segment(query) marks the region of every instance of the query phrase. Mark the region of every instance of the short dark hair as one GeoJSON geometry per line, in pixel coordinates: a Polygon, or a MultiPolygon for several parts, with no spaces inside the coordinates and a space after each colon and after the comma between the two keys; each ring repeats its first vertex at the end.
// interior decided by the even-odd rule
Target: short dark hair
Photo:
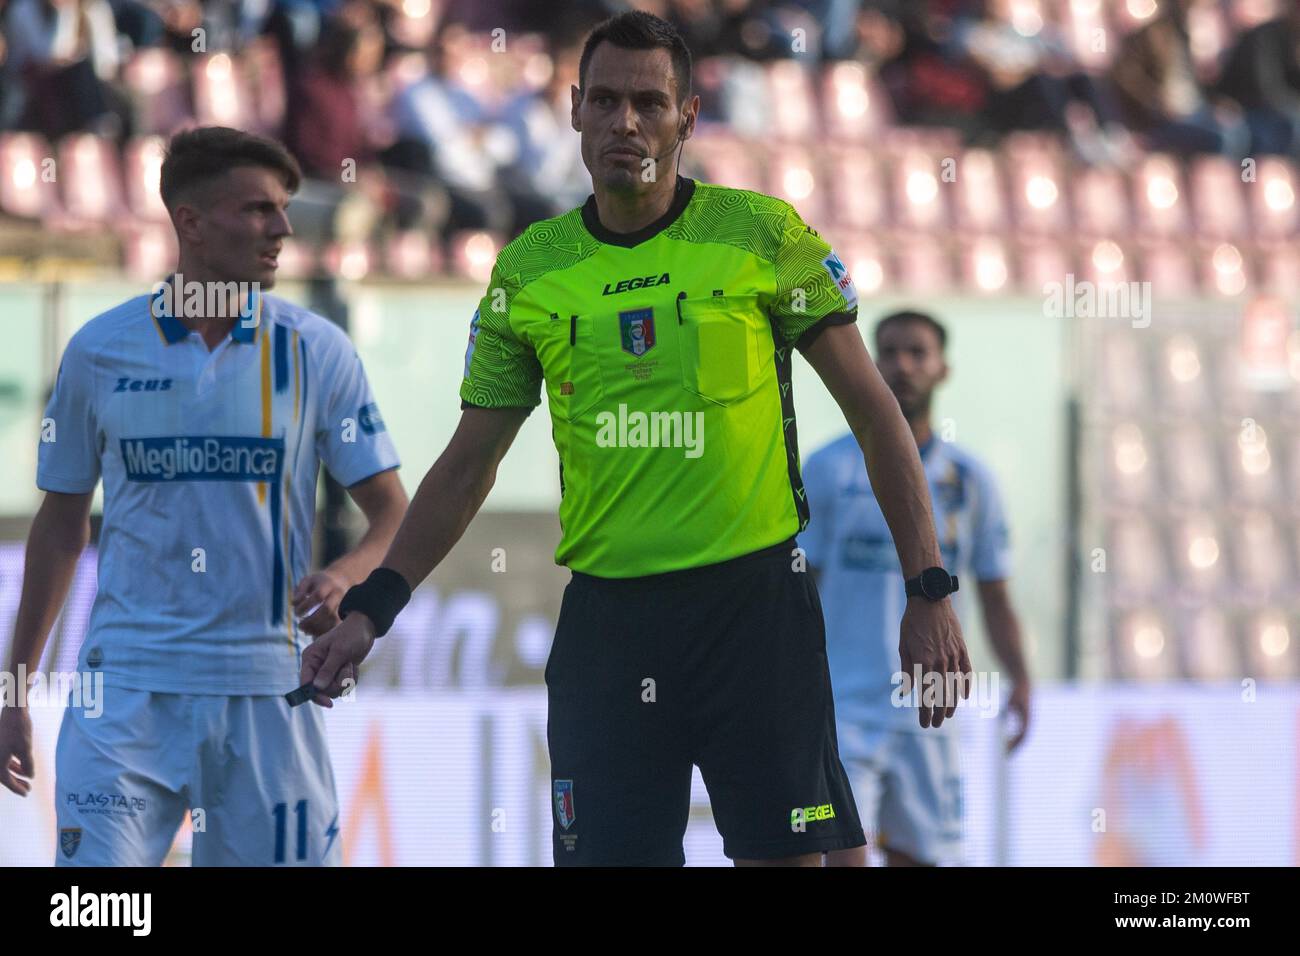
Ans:
{"type": "Polygon", "coordinates": [[[670,52],[680,103],[690,95],[692,79],[692,58],[687,45],[677,30],[665,20],[644,11],[628,11],[606,20],[595,27],[585,41],[579,63],[579,90],[586,90],[585,74],[595,48],[603,41],[624,49],[645,50],[664,48],[670,52]]]}
{"type": "Polygon", "coordinates": [[[218,177],[234,167],[251,166],[268,168],[280,174],[287,189],[291,194],[297,191],[302,179],[302,172],[297,161],[281,143],[268,138],[228,127],[210,126],[191,129],[177,134],[170,140],[160,174],[160,193],[165,206],[171,212],[183,193],[218,177]]]}
{"type": "Polygon", "coordinates": [[[881,333],[888,325],[892,324],[913,322],[923,324],[929,327],[937,335],[941,352],[946,348],[947,336],[946,328],[936,319],[932,315],[917,310],[907,309],[886,315],[877,322],[874,331],[875,340],[878,346],[881,333]]]}

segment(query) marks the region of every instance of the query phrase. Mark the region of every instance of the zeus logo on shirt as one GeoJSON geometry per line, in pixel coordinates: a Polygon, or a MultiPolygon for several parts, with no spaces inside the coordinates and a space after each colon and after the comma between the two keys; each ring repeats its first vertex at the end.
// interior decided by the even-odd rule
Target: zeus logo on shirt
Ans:
{"type": "Polygon", "coordinates": [[[139,482],[205,481],[254,482],[275,481],[279,479],[285,446],[282,439],[243,437],[205,437],[198,436],[121,439],[122,455],[128,480],[139,482]]]}
{"type": "Polygon", "coordinates": [[[121,377],[117,381],[114,393],[133,392],[140,392],[169,391],[174,383],[172,378],[162,379],[134,380],[128,377],[121,377]]]}

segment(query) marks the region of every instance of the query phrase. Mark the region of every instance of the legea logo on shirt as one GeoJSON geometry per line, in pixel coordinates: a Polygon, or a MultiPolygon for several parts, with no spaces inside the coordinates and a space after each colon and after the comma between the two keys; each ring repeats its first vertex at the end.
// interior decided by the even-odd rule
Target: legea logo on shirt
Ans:
{"type": "Polygon", "coordinates": [[[128,480],[140,482],[204,481],[251,482],[275,481],[279,478],[283,460],[284,444],[282,439],[254,437],[212,437],[194,436],[121,439],[121,451],[128,480]]]}

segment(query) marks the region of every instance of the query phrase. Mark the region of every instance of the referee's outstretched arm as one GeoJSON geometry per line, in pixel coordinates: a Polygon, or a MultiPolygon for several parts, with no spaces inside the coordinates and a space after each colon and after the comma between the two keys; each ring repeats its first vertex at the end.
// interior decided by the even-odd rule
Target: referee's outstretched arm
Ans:
{"type": "MultiPolygon", "coordinates": [[[[802,352],[835,398],[864,454],[869,479],[893,537],[904,576],[910,579],[926,568],[942,565],[928,487],[917,447],[898,404],[869,355],[855,323],[825,327],[802,352]]],[[[913,679],[919,667],[922,691],[919,719],[921,727],[937,727],[955,713],[959,697],[969,697],[971,664],[950,597],[936,602],[922,596],[908,597],[900,633],[900,657],[904,674],[913,679]],[[934,688],[936,695],[928,695],[925,688],[934,688]]]]}
{"type": "MultiPolygon", "coordinates": [[[[409,597],[410,591],[419,585],[458,542],[494,484],[499,464],[509,449],[531,408],[466,408],[448,447],[425,475],[380,568],[363,587],[374,589],[379,606],[386,603],[385,587],[393,592],[393,615],[409,597]]],[[[377,622],[361,611],[348,612],[346,599],[339,612],[344,621],[314,642],[303,652],[300,684],[312,683],[327,696],[338,697],[343,690],[341,676],[349,663],[357,667],[369,652],[376,637],[386,632],[392,619],[377,622]]]]}

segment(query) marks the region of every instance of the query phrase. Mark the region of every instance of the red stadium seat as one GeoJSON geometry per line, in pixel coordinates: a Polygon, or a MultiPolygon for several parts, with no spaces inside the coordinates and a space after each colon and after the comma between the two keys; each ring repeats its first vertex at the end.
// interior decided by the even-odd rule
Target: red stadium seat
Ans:
{"type": "Polygon", "coordinates": [[[1106,522],[1107,562],[1107,580],[1115,591],[1113,596],[1118,603],[1131,604],[1154,596],[1167,581],[1167,574],[1161,557],[1163,550],[1155,521],[1146,513],[1122,508],[1108,513],[1106,522]]]}
{"type": "Polygon", "coordinates": [[[761,162],[762,152],[754,142],[743,141],[719,129],[709,127],[692,138],[692,158],[702,169],[706,181],[744,189],[761,190],[764,185],[761,162]]]}
{"type": "Polygon", "coordinates": [[[170,225],[155,222],[129,221],[118,226],[115,230],[122,244],[124,269],[136,282],[153,282],[175,267],[178,250],[175,233],[170,225]]]}
{"type": "Polygon", "coordinates": [[[127,201],[132,214],[138,218],[155,221],[167,221],[169,217],[159,191],[160,172],[165,155],[165,143],[159,136],[136,137],[126,145],[124,157],[125,179],[127,201]]]}
{"type": "Polygon", "coordinates": [[[855,230],[875,230],[885,226],[889,216],[889,204],[885,195],[880,167],[874,153],[868,149],[830,146],[825,152],[826,158],[825,177],[830,196],[829,223],[855,230]]]}
{"type": "Polygon", "coordinates": [[[193,121],[194,113],[184,60],[173,51],[158,47],[137,50],[125,65],[122,73],[123,81],[130,94],[134,108],[137,133],[145,135],[168,135],[193,121]]]}
{"type": "Polygon", "coordinates": [[[69,218],[69,222],[87,226],[119,219],[126,211],[122,193],[122,181],[116,150],[110,142],[90,133],[70,134],[62,140],[58,150],[64,206],[69,218]]]}
{"type": "Polygon", "coordinates": [[[1078,233],[1084,237],[1097,238],[1113,235],[1124,235],[1131,229],[1130,204],[1127,179],[1117,170],[1089,167],[1077,170],[1072,177],[1072,185],[1075,222],[1078,233]]]}
{"type": "Polygon", "coordinates": [[[1177,676],[1180,669],[1176,644],[1176,630],[1170,620],[1171,610],[1153,605],[1117,612],[1115,624],[1115,657],[1118,676],[1147,681],[1165,681],[1177,676]]]}
{"type": "Polygon", "coordinates": [[[321,254],[320,259],[321,264],[327,273],[351,281],[360,281],[376,271],[378,261],[374,250],[364,241],[330,242],[321,254]]]}
{"type": "Polygon", "coordinates": [[[865,66],[856,62],[842,61],[825,68],[822,73],[821,94],[826,131],[835,140],[863,144],[867,143],[878,130],[892,121],[888,98],[884,91],[873,79],[865,66]]]}
{"type": "Polygon", "coordinates": [[[1141,278],[1164,297],[1195,294],[1198,286],[1195,266],[1186,244],[1172,241],[1159,240],[1142,244],[1141,278]]]}
{"type": "Polygon", "coordinates": [[[1098,402],[1108,411],[1122,413],[1135,413],[1149,406],[1149,388],[1150,376],[1147,371],[1148,357],[1140,347],[1140,341],[1128,328],[1104,335],[1099,342],[1098,367],[1101,385],[1096,394],[1098,402]]]}
{"type": "Polygon", "coordinates": [[[1073,258],[1060,243],[1048,238],[1028,237],[1016,237],[1019,282],[1017,287],[1024,293],[1037,297],[1043,296],[1049,283],[1061,283],[1064,275],[1074,269],[1073,258]]]}
{"type": "Polygon", "coordinates": [[[1157,501],[1156,489],[1159,481],[1156,471],[1154,451],[1150,436],[1135,422],[1125,421],[1117,424],[1109,431],[1104,452],[1106,459],[1106,487],[1114,493],[1117,500],[1124,503],[1137,504],[1157,501]]]}
{"type": "Polygon", "coordinates": [[[307,279],[315,274],[318,262],[317,254],[309,244],[292,239],[285,239],[278,260],[277,276],[282,279],[307,279]]]}
{"type": "Polygon", "coordinates": [[[1257,246],[1252,257],[1262,265],[1259,281],[1262,291],[1268,294],[1287,299],[1300,298],[1300,245],[1293,243],[1288,244],[1278,243],[1257,246]]]}
{"type": "Polygon", "coordinates": [[[428,276],[442,273],[444,265],[440,248],[431,241],[428,233],[420,230],[408,230],[396,233],[388,238],[384,251],[384,263],[386,274],[403,279],[417,281],[426,281],[428,276]]]}
{"type": "Polygon", "coordinates": [[[950,251],[945,244],[936,242],[932,236],[921,234],[909,234],[898,238],[892,245],[897,249],[896,256],[899,288],[914,292],[934,293],[950,290],[953,285],[953,269],[950,251]]]}
{"type": "Polygon", "coordinates": [[[812,72],[801,62],[794,59],[777,59],[766,68],[768,102],[772,111],[769,116],[769,135],[779,140],[790,140],[804,143],[811,142],[820,135],[823,127],[813,89],[812,72]]]}
{"type": "Polygon", "coordinates": [[[825,188],[820,185],[819,167],[808,148],[789,144],[774,144],[768,153],[767,180],[766,192],[790,202],[800,213],[806,222],[814,225],[825,221],[825,188]]]}
{"type": "Polygon", "coordinates": [[[1101,239],[1084,247],[1081,251],[1080,270],[1085,278],[1101,287],[1109,283],[1133,281],[1137,278],[1131,249],[1127,250],[1112,239],[1101,239]]]}
{"type": "Polygon", "coordinates": [[[1183,506],[1210,507],[1221,501],[1222,489],[1217,479],[1217,470],[1206,466],[1214,460],[1213,439],[1199,422],[1184,420],[1176,425],[1168,427],[1163,436],[1163,455],[1166,464],[1167,484],[1167,501],[1183,506]]]}
{"type": "Polygon", "coordinates": [[[1265,504],[1277,500],[1280,466],[1273,446],[1277,440],[1270,429],[1252,419],[1249,425],[1234,433],[1227,451],[1230,482],[1229,496],[1232,501],[1265,504]]]}
{"type": "Polygon", "coordinates": [[[1248,620],[1245,631],[1246,665],[1250,674],[1259,674],[1261,680],[1281,682],[1293,679],[1298,671],[1295,635],[1299,626],[1295,613],[1287,614],[1281,607],[1273,606],[1257,612],[1248,620]]]}
{"type": "Polygon", "coordinates": [[[948,225],[947,201],[956,179],[956,158],[936,155],[918,149],[908,151],[892,165],[891,192],[894,204],[894,221],[907,229],[928,230],[941,230],[948,225]]]}
{"type": "Polygon", "coordinates": [[[1297,578],[1288,555],[1289,550],[1270,512],[1263,508],[1250,508],[1235,516],[1231,525],[1232,551],[1235,557],[1235,590],[1257,603],[1282,596],[1282,592],[1297,578]]]}
{"type": "Polygon", "coordinates": [[[1000,238],[985,236],[961,241],[961,270],[964,286],[980,294],[1005,294],[1012,285],[1012,267],[1005,244],[1000,238]]]}
{"type": "Polygon", "coordinates": [[[989,232],[1005,229],[1009,218],[1002,176],[996,155],[988,150],[972,149],[965,152],[959,160],[954,203],[954,220],[957,228],[973,232],[989,232]]]}
{"type": "Polygon", "coordinates": [[[1237,240],[1248,234],[1250,225],[1243,188],[1241,167],[1226,157],[1209,156],[1192,159],[1188,173],[1189,193],[1197,234],[1205,238],[1237,240]]]}
{"type": "Polygon", "coordinates": [[[1070,220],[1064,188],[1065,181],[1059,150],[1056,146],[1045,147],[1040,140],[1023,137],[1008,138],[1004,153],[1003,167],[1008,171],[1010,182],[1011,209],[1019,229],[1035,233],[1060,234],[1067,230],[1070,220]]]}
{"type": "Polygon", "coordinates": [[[504,237],[490,232],[475,230],[461,230],[450,236],[447,243],[448,253],[447,262],[450,270],[453,274],[465,277],[479,283],[488,282],[497,253],[507,244],[504,237]]]}
{"type": "Polygon", "coordinates": [[[1245,259],[1239,246],[1226,242],[1216,244],[1202,253],[1200,266],[1202,290],[1209,294],[1230,297],[1237,296],[1253,288],[1252,264],[1245,259]]]}
{"type": "Polygon", "coordinates": [[[1208,603],[1204,606],[1188,611],[1185,626],[1180,633],[1180,642],[1187,677],[1193,680],[1210,681],[1226,679],[1240,673],[1239,650],[1230,619],[1221,607],[1208,603]]]}
{"type": "Polygon", "coordinates": [[[877,242],[860,234],[851,234],[846,237],[837,237],[834,244],[837,253],[848,269],[859,295],[873,295],[889,287],[892,278],[891,265],[877,242]]]}
{"type": "Polygon", "coordinates": [[[228,53],[220,52],[212,54],[196,56],[193,61],[193,87],[196,117],[201,125],[219,125],[241,128],[247,127],[252,117],[252,102],[236,60],[228,53]]]}
{"type": "Polygon", "coordinates": [[[1231,581],[1226,569],[1225,542],[1222,529],[1212,515],[1204,511],[1195,511],[1175,521],[1172,530],[1174,567],[1181,584],[1192,591],[1207,595],[1226,587],[1231,581]]]}
{"type": "MultiPolygon", "coordinates": [[[[1202,413],[1210,404],[1208,373],[1205,360],[1205,343],[1188,333],[1180,332],[1168,337],[1159,344],[1158,353],[1154,357],[1161,394],[1161,409],[1193,415],[1202,413]]],[[[1193,448],[1201,451],[1200,458],[1183,456],[1178,466],[1196,467],[1196,461],[1207,461],[1212,455],[1210,448],[1184,442],[1178,448],[1193,448]]]]}
{"type": "Polygon", "coordinates": [[[1284,159],[1273,157],[1262,157],[1255,170],[1255,182],[1245,184],[1250,201],[1256,236],[1262,238],[1294,238],[1300,230],[1300,214],[1297,209],[1297,190],[1300,185],[1297,181],[1296,168],[1284,159]]]}
{"type": "Polygon", "coordinates": [[[1161,155],[1152,155],[1143,160],[1133,180],[1132,194],[1137,212],[1136,223],[1138,230],[1146,234],[1164,237],[1184,236],[1189,228],[1188,204],[1181,169],[1172,157],[1161,155]]]}
{"type": "Polygon", "coordinates": [[[58,192],[59,171],[52,148],[43,137],[32,133],[1,133],[0,138],[0,210],[8,215],[25,219],[57,219],[62,213],[58,192]]]}

